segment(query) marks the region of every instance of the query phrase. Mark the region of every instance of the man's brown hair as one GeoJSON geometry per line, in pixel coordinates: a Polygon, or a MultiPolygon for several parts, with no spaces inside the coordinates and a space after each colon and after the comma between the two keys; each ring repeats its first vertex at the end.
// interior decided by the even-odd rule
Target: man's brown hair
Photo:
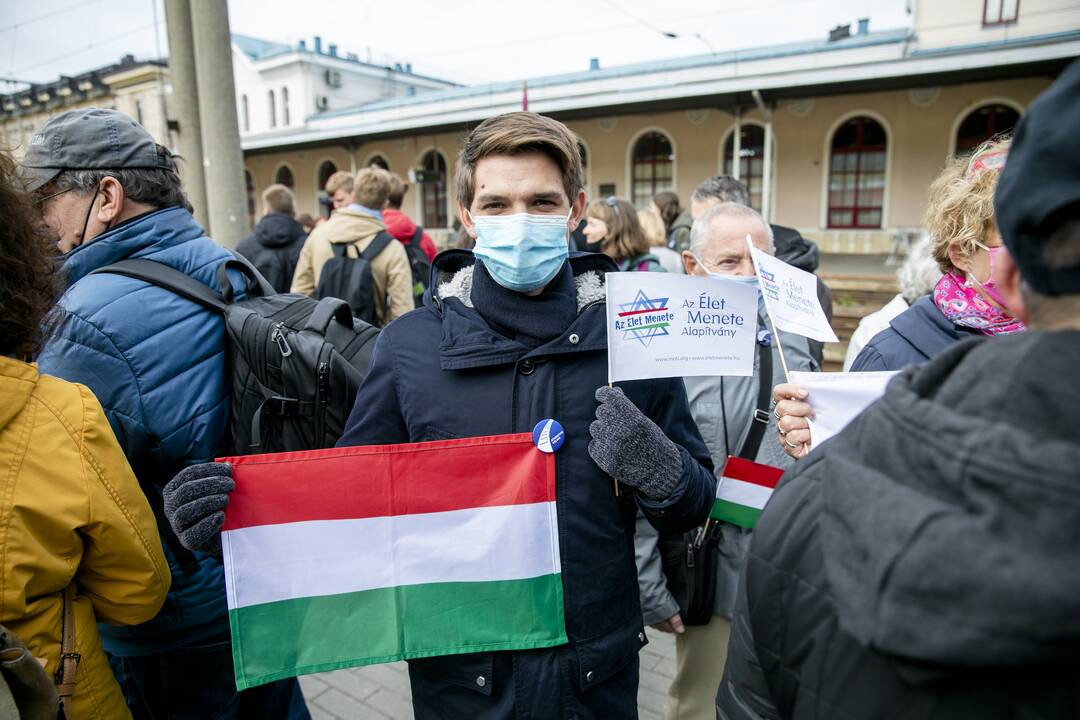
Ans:
{"type": "Polygon", "coordinates": [[[327,180],[324,188],[328,195],[332,196],[339,190],[344,188],[349,192],[353,192],[354,182],[354,176],[347,171],[342,170],[332,174],[327,180]]]}
{"type": "Polygon", "coordinates": [[[387,205],[393,209],[399,210],[402,204],[404,195],[408,192],[409,186],[400,176],[395,173],[390,173],[390,191],[387,198],[387,205]]]}
{"type": "Polygon", "coordinates": [[[374,210],[382,210],[385,204],[391,188],[390,175],[387,171],[375,166],[369,166],[360,171],[357,175],[354,184],[355,199],[358,204],[374,210]]]}
{"type": "Polygon", "coordinates": [[[467,208],[471,206],[475,193],[475,166],[480,159],[493,155],[517,155],[538,151],[551,158],[559,166],[563,179],[563,184],[569,203],[573,204],[583,186],[583,171],[577,136],[559,121],[532,112],[513,112],[490,118],[479,125],[468,135],[459,154],[455,180],[458,202],[467,208]]]}
{"type": "Polygon", "coordinates": [[[269,207],[270,211],[276,213],[282,213],[291,216],[295,216],[295,199],[291,190],[286,186],[282,184],[273,184],[265,189],[262,195],[262,199],[265,206],[269,207]]]}

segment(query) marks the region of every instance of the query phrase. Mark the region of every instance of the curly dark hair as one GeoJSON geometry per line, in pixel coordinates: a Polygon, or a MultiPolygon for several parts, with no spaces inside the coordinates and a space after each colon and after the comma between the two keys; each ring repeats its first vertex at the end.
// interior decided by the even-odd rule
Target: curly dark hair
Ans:
{"type": "Polygon", "coordinates": [[[0,354],[28,360],[38,351],[56,325],[59,315],[55,310],[57,300],[62,290],[57,249],[49,236],[31,196],[25,192],[22,184],[15,174],[15,163],[8,153],[0,152],[0,354]]]}

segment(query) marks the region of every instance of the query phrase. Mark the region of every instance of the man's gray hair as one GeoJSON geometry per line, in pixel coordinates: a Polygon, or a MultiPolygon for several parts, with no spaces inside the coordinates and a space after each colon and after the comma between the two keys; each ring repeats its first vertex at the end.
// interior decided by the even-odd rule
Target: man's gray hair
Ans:
{"type": "Polygon", "coordinates": [[[775,254],[775,245],[773,233],[771,227],[758,212],[748,206],[732,202],[724,202],[709,208],[703,216],[693,222],[691,234],[690,250],[698,259],[702,259],[710,238],[710,227],[713,221],[719,218],[736,218],[743,219],[750,218],[754,219],[762,225],[768,242],[768,250],[769,254],[775,254]]]}
{"type": "Polygon", "coordinates": [[[931,251],[930,237],[925,237],[911,247],[905,260],[897,271],[897,278],[902,297],[910,305],[919,298],[932,292],[942,273],[938,264],[931,251]]]}
{"type": "Polygon", "coordinates": [[[47,185],[50,192],[72,190],[80,194],[93,194],[104,177],[114,177],[124,189],[125,197],[131,201],[147,204],[159,209],[180,206],[193,213],[192,207],[183,191],[175,160],[176,156],[159,144],[156,151],[169,157],[172,168],[132,168],[111,170],[107,169],[64,170],[47,185]]]}
{"type": "Polygon", "coordinates": [[[700,201],[715,199],[723,203],[736,203],[746,206],[750,205],[748,189],[746,185],[736,178],[725,175],[710,177],[697,186],[690,197],[692,201],[700,201]]]}

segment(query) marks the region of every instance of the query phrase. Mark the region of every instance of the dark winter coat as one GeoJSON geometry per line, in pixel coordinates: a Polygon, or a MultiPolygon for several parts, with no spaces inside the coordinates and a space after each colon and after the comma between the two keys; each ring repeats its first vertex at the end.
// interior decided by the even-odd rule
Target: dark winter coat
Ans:
{"type": "MultiPolygon", "coordinates": [[[[160,507],[160,488],[185,465],[211,461],[221,448],[229,417],[229,391],[225,369],[224,323],[220,315],[146,282],[112,274],[90,274],[94,270],[131,257],[159,261],[218,289],[217,266],[233,255],[209,238],[187,210],[171,207],[134,218],[66,254],[63,267],[69,286],[61,302],[65,320],[59,332],[48,343],[38,359],[41,372],[86,385],[97,396],[135,474],[154,506],[160,507]]],[[[228,622],[223,569],[219,558],[196,553],[197,569],[183,570],[166,543],[173,583],[164,607],[152,621],[135,627],[100,626],[106,651],[123,656],[164,651],[228,631],[228,622]]]]}
{"type": "Polygon", "coordinates": [[[289,292],[298,259],[306,237],[303,227],[292,217],[283,213],[270,213],[262,218],[256,226],[254,232],[241,240],[237,247],[237,252],[250,261],[279,293],[289,292]]]}
{"type": "Polygon", "coordinates": [[[535,718],[592,717],[615,718],[636,717],[637,652],[646,643],[638,599],[633,539],[637,507],[661,529],[687,530],[706,517],[716,490],[709,454],[691,417],[681,378],[620,383],[627,395],[680,447],[684,471],[670,500],[654,503],[624,486],[616,498],[612,480],[588,456],[589,426],[596,412],[595,389],[607,383],[606,326],[602,273],[615,271],[614,262],[602,255],[575,255],[569,260],[578,306],[564,330],[547,342],[534,341],[543,318],[521,316],[513,327],[497,333],[472,304],[478,296],[472,279],[482,271],[468,251],[450,249],[437,257],[424,306],[390,323],[377,340],[369,376],[359,392],[340,446],[411,442],[531,431],[539,420],[555,417],[566,429],[566,442],[556,455],[557,511],[568,645],[545,650],[457,655],[409,662],[416,717],[497,718],[518,716],[535,718]]]}
{"type": "Polygon", "coordinates": [[[1080,445],[1075,430],[1080,418],[1080,387],[1066,381],[1080,362],[1080,331],[1057,331],[958,343],[923,367],[909,369],[891,382],[885,395],[832,440],[822,445],[784,477],[756,526],[733,625],[729,656],[718,699],[719,717],[725,720],[760,718],[884,718],[993,720],[1080,717],[1080,483],[1080,445]]]}
{"type": "Polygon", "coordinates": [[[953,344],[965,338],[981,336],[977,331],[954,324],[947,320],[928,295],[921,298],[904,311],[890,321],[890,326],[872,338],[857,356],[851,367],[852,372],[900,370],[911,365],[921,364],[942,353],[953,344]]]}

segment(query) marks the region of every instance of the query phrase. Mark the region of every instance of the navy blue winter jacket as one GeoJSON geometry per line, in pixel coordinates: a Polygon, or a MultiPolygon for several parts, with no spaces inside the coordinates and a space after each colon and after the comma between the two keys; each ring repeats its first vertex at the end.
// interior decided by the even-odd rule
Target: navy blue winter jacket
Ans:
{"type": "MultiPolygon", "coordinates": [[[[131,257],[159,261],[217,288],[215,272],[221,262],[233,256],[210,238],[187,210],[171,207],[134,218],[68,253],[63,266],[69,286],[61,302],[66,318],[60,330],[48,343],[39,358],[40,371],[88,386],[100,401],[116,435],[148,498],[185,465],[211,461],[221,446],[228,422],[229,392],[225,363],[223,318],[172,293],[137,280],[111,274],[89,274],[94,270],[131,257]]],[[[121,656],[146,654],[171,649],[228,630],[223,570],[219,559],[197,553],[198,570],[184,573],[166,544],[173,579],[166,605],[153,621],[131,628],[100,626],[105,650],[121,656]]]]}
{"type": "MultiPolygon", "coordinates": [[[[451,250],[436,257],[424,306],[401,317],[382,331],[375,348],[370,373],[360,390],[340,446],[400,443],[531,431],[540,419],[555,418],[566,428],[566,442],[556,455],[557,506],[566,628],[575,659],[569,675],[587,691],[633,661],[645,640],[638,596],[633,539],[637,507],[661,530],[685,531],[705,520],[716,493],[710,456],[691,417],[682,378],[619,383],[628,397],[680,447],[684,472],[672,497],[664,502],[654,502],[624,486],[616,498],[612,480],[588,456],[589,427],[597,408],[594,391],[607,383],[606,324],[602,277],[617,268],[603,255],[576,254],[569,260],[577,286],[578,314],[559,336],[534,348],[495,332],[471,304],[469,288],[458,271],[474,263],[471,251],[451,250]],[[447,290],[458,285],[456,298],[447,290]],[[594,272],[586,284],[584,274],[594,272]]],[[[491,689],[474,681],[492,670],[492,652],[412,661],[412,671],[437,676],[482,693],[491,689]]],[[[534,677],[524,681],[542,683],[546,678],[534,677]]],[[[635,698],[626,698],[631,712],[635,698]]]]}
{"type": "Polygon", "coordinates": [[[851,368],[852,372],[899,370],[908,366],[925,363],[962,339],[979,336],[978,332],[955,324],[946,319],[934,303],[931,295],[919,299],[890,322],[890,326],[873,337],[864,347],[854,361],[851,368]]]}

